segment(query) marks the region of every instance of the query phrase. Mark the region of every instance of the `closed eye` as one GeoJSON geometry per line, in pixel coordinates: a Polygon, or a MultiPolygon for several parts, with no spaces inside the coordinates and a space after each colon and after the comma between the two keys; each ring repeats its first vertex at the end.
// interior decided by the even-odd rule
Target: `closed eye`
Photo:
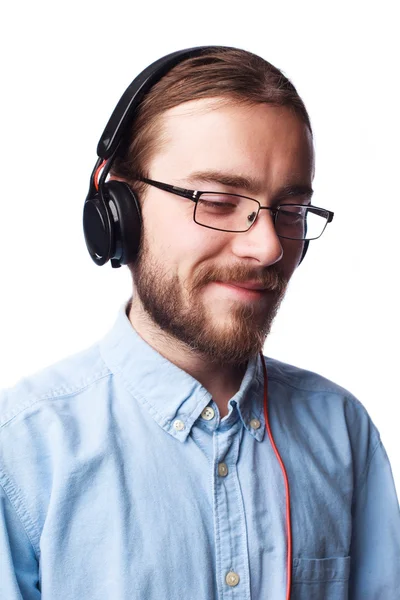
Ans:
{"type": "Polygon", "coordinates": [[[240,199],[236,197],[225,194],[217,195],[219,194],[202,194],[197,203],[200,204],[205,208],[212,208],[224,210],[233,210],[237,208],[240,203],[240,199]]]}

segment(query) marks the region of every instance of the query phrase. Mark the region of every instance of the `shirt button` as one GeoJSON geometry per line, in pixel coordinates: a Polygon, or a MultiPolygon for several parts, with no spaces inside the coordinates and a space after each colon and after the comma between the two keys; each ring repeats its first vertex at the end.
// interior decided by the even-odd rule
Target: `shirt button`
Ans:
{"type": "Polygon", "coordinates": [[[213,408],[208,406],[202,411],[201,416],[204,420],[208,421],[214,418],[215,414],[215,412],[213,408]]]}
{"type": "Polygon", "coordinates": [[[227,476],[228,472],[228,468],[226,464],[222,462],[218,464],[218,472],[219,476],[223,477],[227,476]]]}
{"type": "Polygon", "coordinates": [[[259,429],[261,425],[261,423],[259,419],[258,419],[255,418],[250,421],[250,425],[252,429],[259,429]]]}
{"type": "Polygon", "coordinates": [[[232,571],[228,572],[225,579],[227,584],[232,587],[233,587],[239,584],[240,578],[238,574],[232,571]]]}
{"type": "Polygon", "coordinates": [[[177,420],[174,422],[174,426],[175,430],[180,431],[182,431],[185,427],[184,423],[181,420],[177,420]]]}

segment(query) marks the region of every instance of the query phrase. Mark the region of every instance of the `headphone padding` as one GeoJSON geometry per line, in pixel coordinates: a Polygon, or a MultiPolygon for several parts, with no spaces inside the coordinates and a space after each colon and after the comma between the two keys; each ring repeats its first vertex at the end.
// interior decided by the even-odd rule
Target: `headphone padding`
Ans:
{"type": "Polygon", "coordinates": [[[116,241],[112,259],[116,259],[121,265],[131,263],[136,259],[140,244],[141,226],[142,221],[139,203],[133,191],[127,183],[114,180],[112,180],[104,184],[104,190],[111,215],[114,222],[114,229],[116,232],[116,241]]]}
{"type": "Polygon", "coordinates": [[[87,198],[84,205],[83,218],[83,226],[86,245],[90,255],[94,262],[100,266],[106,263],[110,257],[110,252],[113,245],[113,232],[109,216],[103,204],[98,196],[87,198]]]}

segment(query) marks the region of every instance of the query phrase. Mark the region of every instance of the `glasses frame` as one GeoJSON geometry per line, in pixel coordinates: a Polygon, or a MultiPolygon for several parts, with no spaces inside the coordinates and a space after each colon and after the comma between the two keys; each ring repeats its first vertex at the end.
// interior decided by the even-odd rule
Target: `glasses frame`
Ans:
{"type": "Polygon", "coordinates": [[[281,204],[276,207],[267,207],[261,206],[260,202],[256,199],[239,194],[222,192],[193,190],[179,187],[143,177],[137,177],[138,180],[159,189],[190,200],[196,204],[193,214],[193,219],[196,224],[214,230],[235,233],[244,233],[250,230],[257,220],[261,210],[268,210],[272,213],[274,225],[276,223],[277,215],[280,209],[286,206],[307,208],[312,210],[314,213],[326,218],[326,223],[320,235],[316,237],[303,240],[304,239],[292,238],[278,234],[277,236],[284,239],[290,239],[296,241],[311,241],[320,238],[324,232],[328,224],[333,220],[334,214],[332,211],[311,205],[297,204],[281,204]],[[197,203],[203,194],[227,195],[231,196],[244,198],[255,202],[258,206],[257,214],[254,220],[247,229],[241,230],[228,230],[210,226],[196,221],[196,217],[197,203]]]}

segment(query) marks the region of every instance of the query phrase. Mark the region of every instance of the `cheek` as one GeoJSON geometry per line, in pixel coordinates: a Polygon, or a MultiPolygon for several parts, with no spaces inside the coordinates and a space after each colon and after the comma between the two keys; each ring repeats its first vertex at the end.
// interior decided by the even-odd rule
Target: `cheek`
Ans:
{"type": "Polygon", "coordinates": [[[193,207],[190,203],[188,207],[179,205],[177,210],[176,206],[172,206],[167,210],[150,211],[150,206],[143,207],[143,227],[146,244],[149,254],[171,274],[177,274],[181,280],[185,280],[199,264],[221,254],[226,243],[223,233],[200,226],[193,221],[193,207]]]}

